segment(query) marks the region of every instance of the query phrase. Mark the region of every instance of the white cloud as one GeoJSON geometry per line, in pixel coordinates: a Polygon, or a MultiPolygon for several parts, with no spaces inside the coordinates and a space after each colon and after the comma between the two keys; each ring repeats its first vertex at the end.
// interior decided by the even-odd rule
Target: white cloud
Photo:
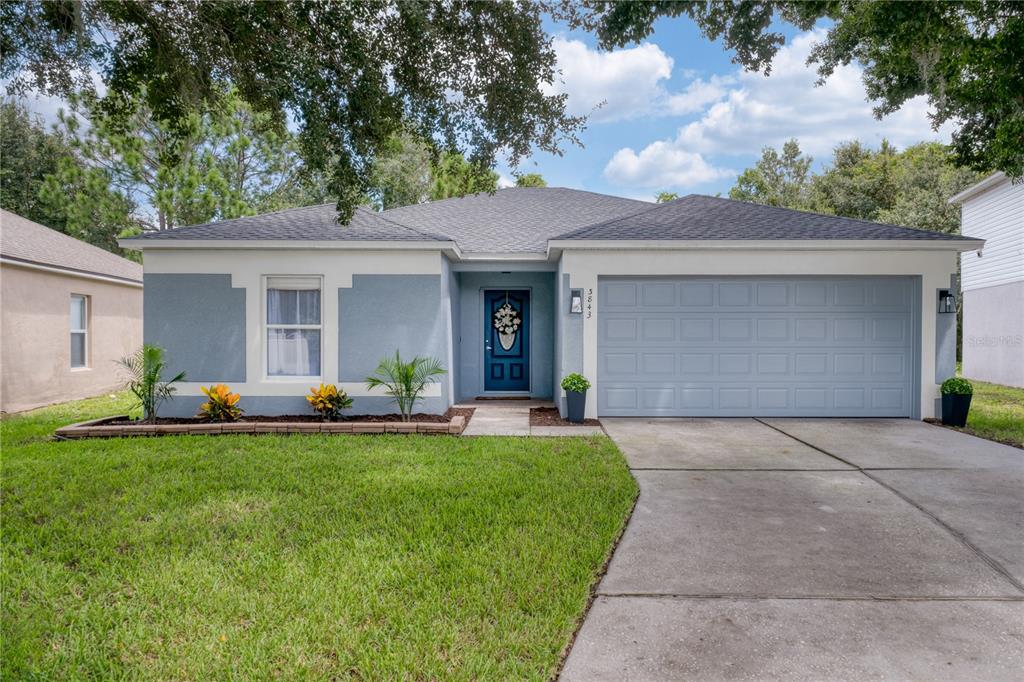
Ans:
{"type": "Polygon", "coordinates": [[[611,182],[622,186],[664,189],[671,187],[688,187],[735,175],[734,171],[712,166],[698,153],[687,151],[669,142],[659,141],[647,146],[638,154],[631,148],[620,149],[607,164],[604,173],[605,178],[611,182]]]}
{"type": "Polygon", "coordinates": [[[666,93],[662,82],[672,75],[673,60],[656,45],[645,43],[633,48],[604,52],[591,49],[581,41],[557,37],[553,43],[562,77],[550,88],[551,92],[568,94],[567,110],[574,115],[587,115],[592,122],[603,122],[626,119],[649,112],[654,104],[664,98],[666,93]]]}
{"type": "Polygon", "coordinates": [[[516,186],[516,184],[514,180],[503,174],[499,172],[499,177],[497,183],[497,187],[500,189],[508,188],[516,186]]]}
{"type": "Polygon", "coordinates": [[[680,128],[675,138],[653,142],[638,153],[628,148],[619,150],[605,166],[607,179],[628,184],[643,182],[643,186],[687,186],[704,178],[719,179],[727,173],[705,161],[722,155],[757,154],[763,146],[780,147],[787,139],[796,137],[804,151],[825,160],[839,142],[857,139],[876,146],[884,137],[899,147],[925,140],[948,141],[952,125],[946,125],[937,132],[931,129],[924,96],[908,101],[900,110],[879,121],[874,118],[861,81],[861,68],[855,64],[839,67],[823,86],[815,87],[816,70],[805,61],[813,44],[826,36],[821,30],[800,34],[780,50],[772,63],[771,77],[740,71],[730,79],[694,81],[685,92],[668,98],[676,113],[704,110],[700,118],[680,128]],[[662,180],[658,172],[668,172],[662,180]],[[674,164],[665,160],[678,159],[674,164]]]}

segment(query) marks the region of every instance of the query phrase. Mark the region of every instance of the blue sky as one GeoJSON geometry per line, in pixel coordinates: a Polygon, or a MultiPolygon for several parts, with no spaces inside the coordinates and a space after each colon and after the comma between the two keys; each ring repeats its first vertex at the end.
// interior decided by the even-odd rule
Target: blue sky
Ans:
{"type": "MultiPolygon", "coordinates": [[[[913,99],[902,110],[880,121],[874,120],[860,80],[861,70],[856,64],[841,68],[822,87],[814,87],[815,71],[803,64],[811,46],[825,34],[823,25],[805,33],[783,25],[779,27],[788,41],[774,61],[771,77],[741,71],[719,42],[706,41],[690,19],[661,19],[646,41],[609,52],[598,50],[593,35],[549,24],[562,73],[554,91],[567,93],[570,113],[590,115],[588,126],[581,136],[583,147],[567,146],[563,157],[539,153],[522,163],[519,172],[540,172],[551,186],[563,186],[650,200],[659,189],[684,193],[726,193],[740,171],[754,163],[765,145],[777,147],[794,136],[820,167],[838,143],[855,138],[876,147],[884,137],[901,148],[922,140],[949,141],[949,128],[932,131],[924,98],[913,99]]],[[[512,179],[514,169],[499,163],[503,184],[512,179]]]]}

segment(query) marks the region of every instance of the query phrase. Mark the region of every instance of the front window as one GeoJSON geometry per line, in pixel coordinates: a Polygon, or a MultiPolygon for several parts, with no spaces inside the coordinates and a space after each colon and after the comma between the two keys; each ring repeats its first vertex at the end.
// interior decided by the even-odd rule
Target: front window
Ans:
{"type": "Polygon", "coordinates": [[[72,294],[70,301],[70,368],[82,368],[87,367],[88,317],[88,305],[86,296],[72,294]]]}
{"type": "Polygon", "coordinates": [[[268,277],[267,283],[266,327],[267,376],[288,377],[319,377],[321,373],[321,285],[319,277],[268,277]]]}

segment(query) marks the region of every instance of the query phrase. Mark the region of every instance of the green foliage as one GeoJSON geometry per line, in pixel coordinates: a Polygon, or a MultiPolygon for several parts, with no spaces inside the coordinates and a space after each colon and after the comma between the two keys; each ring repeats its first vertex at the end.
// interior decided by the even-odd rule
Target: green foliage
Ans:
{"type": "Polygon", "coordinates": [[[495,192],[497,188],[498,175],[487,166],[475,161],[469,161],[460,153],[453,151],[442,153],[432,171],[433,178],[430,190],[430,200],[434,201],[454,197],[458,197],[481,192],[495,192]]]}
{"type": "Polygon", "coordinates": [[[578,373],[571,373],[562,379],[561,383],[561,387],[564,391],[581,393],[585,392],[591,387],[591,383],[582,375],[578,373]]]}
{"type": "Polygon", "coordinates": [[[950,377],[941,384],[940,391],[942,395],[973,395],[973,386],[969,380],[959,377],[950,377]]]}
{"type": "Polygon", "coordinates": [[[369,199],[376,208],[382,210],[429,201],[461,196],[478,192],[492,192],[496,190],[498,175],[490,169],[468,162],[459,152],[440,152],[427,140],[408,132],[403,132],[391,138],[375,160],[370,180],[369,199]]]}
{"type": "Polygon", "coordinates": [[[810,58],[822,80],[839,68],[854,61],[864,65],[862,81],[879,117],[895,112],[915,96],[927,96],[935,127],[951,120],[955,126],[952,146],[959,165],[982,171],[998,169],[1017,179],[1024,176],[1024,15],[1024,2],[947,2],[940,0],[912,2],[801,2],[797,1],[739,2],[608,2],[590,0],[582,5],[563,0],[560,13],[573,26],[596,30],[602,47],[610,48],[644,40],[660,17],[688,16],[695,21],[707,39],[721,41],[724,48],[735,53],[734,60],[748,69],[769,72],[772,59],[786,40],[778,25],[779,20],[807,31],[821,19],[830,22],[826,38],[812,50],[810,58]]]}
{"type": "Polygon", "coordinates": [[[41,118],[31,113],[25,104],[12,98],[4,98],[0,103],[0,207],[58,231],[65,231],[65,219],[59,212],[54,212],[40,200],[39,193],[46,175],[55,173],[61,160],[70,156],[72,151],[66,140],[60,135],[46,130],[41,118]]]}
{"type": "Polygon", "coordinates": [[[542,188],[547,187],[547,183],[540,173],[527,173],[525,174],[517,175],[515,183],[516,187],[525,187],[542,188]]]}
{"type": "Polygon", "coordinates": [[[755,202],[774,206],[794,208],[804,208],[806,204],[806,195],[810,178],[809,171],[813,158],[802,155],[797,140],[791,139],[785,143],[781,154],[769,146],[762,149],[762,156],[753,168],[746,169],[739,177],[735,186],[730,190],[729,195],[732,199],[755,202]]]}
{"type": "MultiPolygon", "coordinates": [[[[565,115],[566,96],[546,90],[556,77],[556,56],[543,26],[542,5],[524,0],[509,2],[401,2],[382,0],[361,2],[217,3],[120,3],[85,0],[73,3],[7,2],[0,4],[0,74],[19,93],[30,89],[65,96],[91,86],[90,75],[100,73],[110,101],[109,112],[127,120],[117,103],[135,96],[143,86],[145,106],[187,140],[192,133],[184,123],[193,112],[206,112],[229,84],[235,87],[243,100],[276,122],[294,121],[305,161],[328,178],[329,193],[337,198],[341,221],[345,223],[370,190],[374,159],[393,136],[409,125],[417,135],[466,154],[477,169],[490,168],[499,149],[512,164],[536,151],[556,153],[566,141],[575,142],[584,119],[565,115]]],[[[470,191],[439,188],[446,197],[470,191]]]]}
{"type": "Polygon", "coordinates": [[[427,384],[434,383],[435,377],[446,373],[437,359],[416,356],[408,362],[402,362],[398,350],[393,357],[386,357],[381,360],[372,377],[367,377],[366,382],[370,389],[379,387],[384,388],[387,395],[392,396],[397,405],[404,421],[409,420],[416,403],[422,399],[422,394],[427,384]]]}
{"type": "Polygon", "coordinates": [[[334,421],[340,416],[341,410],[351,408],[353,401],[344,390],[340,390],[333,384],[321,384],[317,387],[312,387],[309,394],[306,398],[313,409],[320,415],[322,419],[334,421]]]}
{"type": "Polygon", "coordinates": [[[755,167],[745,170],[729,193],[731,198],[778,206],[951,233],[959,232],[960,219],[958,207],[949,205],[948,198],[978,181],[983,176],[971,170],[957,167],[949,149],[938,143],[922,143],[911,146],[901,152],[884,140],[878,150],[873,150],[856,141],[843,143],[835,148],[832,161],[819,175],[808,171],[812,159],[802,154],[796,140],[787,141],[782,154],[770,148],[765,149],[755,167]]]}
{"type": "Polygon", "coordinates": [[[656,203],[667,203],[676,200],[680,198],[679,194],[675,192],[666,191],[662,191],[655,195],[655,199],[656,203]]]}
{"type": "Polygon", "coordinates": [[[145,343],[135,354],[121,359],[118,363],[124,374],[125,388],[135,396],[145,420],[151,423],[155,422],[160,404],[171,397],[175,393],[174,383],[185,380],[185,373],[182,371],[165,381],[163,375],[167,365],[164,356],[164,351],[161,347],[145,343]]]}
{"type": "Polygon", "coordinates": [[[201,387],[202,392],[207,396],[208,400],[201,405],[197,416],[210,422],[228,422],[235,421],[242,416],[243,411],[238,405],[240,394],[231,392],[228,386],[224,384],[217,384],[209,387],[201,387]]]}
{"type": "Polygon", "coordinates": [[[81,232],[98,223],[106,226],[103,233],[115,236],[122,231],[162,229],[277,210],[299,202],[305,205],[303,168],[294,136],[266,114],[257,113],[231,90],[224,92],[203,114],[193,113],[176,120],[160,120],[148,105],[145,89],[130,97],[101,99],[86,91],[69,96],[71,113],[60,112],[62,131],[74,149],[75,157],[63,159],[57,170],[46,178],[43,195],[48,206],[65,216],[69,226],[81,232]],[[155,212],[151,217],[132,209],[142,205],[155,212]]]}

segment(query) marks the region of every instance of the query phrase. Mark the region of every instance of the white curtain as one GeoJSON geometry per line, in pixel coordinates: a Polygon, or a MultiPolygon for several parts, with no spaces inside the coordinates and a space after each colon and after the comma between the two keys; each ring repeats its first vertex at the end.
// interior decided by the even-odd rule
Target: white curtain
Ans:
{"type": "Polygon", "coordinates": [[[304,280],[297,278],[272,278],[268,281],[267,300],[267,328],[268,375],[273,376],[320,376],[320,294],[318,280],[304,280]]]}

